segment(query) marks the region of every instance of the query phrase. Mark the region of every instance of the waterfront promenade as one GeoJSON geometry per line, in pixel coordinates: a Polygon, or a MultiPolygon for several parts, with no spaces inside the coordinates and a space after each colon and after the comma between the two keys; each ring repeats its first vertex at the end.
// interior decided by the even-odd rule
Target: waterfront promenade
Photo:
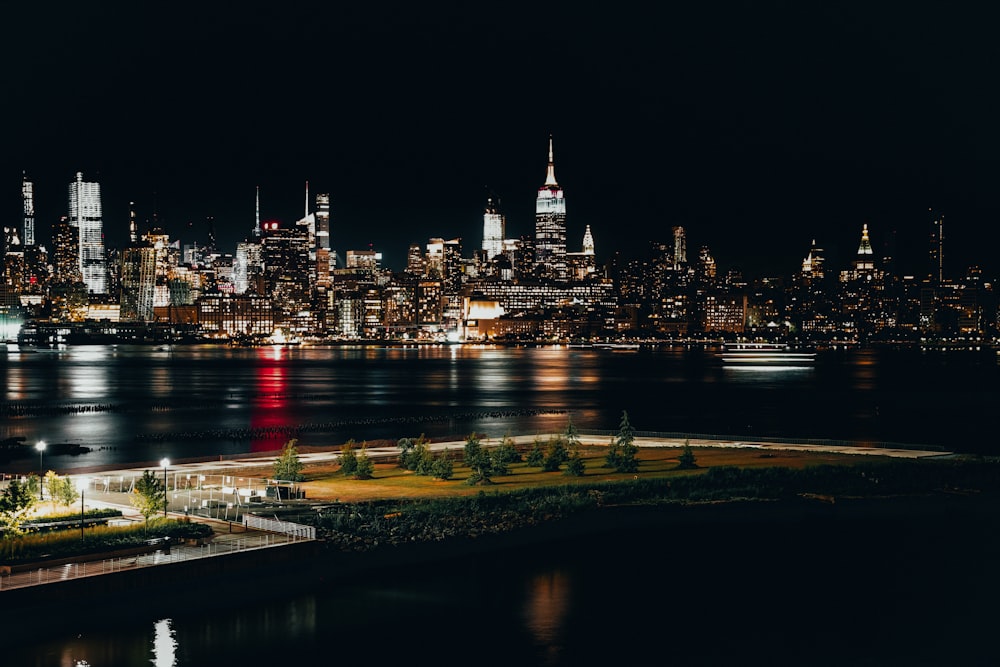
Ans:
{"type": "MultiPolygon", "coordinates": [[[[42,586],[84,577],[91,577],[286,546],[311,539],[300,534],[288,534],[288,525],[276,518],[268,522],[266,518],[272,497],[268,490],[280,487],[268,478],[279,452],[271,455],[173,464],[156,472],[167,475],[169,514],[209,524],[213,529],[212,539],[202,544],[173,544],[142,554],[15,569],[9,574],[0,577],[0,592],[20,588],[42,586]]],[[[921,458],[951,456],[949,451],[850,445],[748,441],[724,439],[700,439],[639,436],[635,442],[640,447],[681,447],[687,442],[693,447],[719,447],[826,452],[846,455],[921,458]]],[[[123,511],[122,521],[143,521],[142,516],[127,502],[130,484],[150,467],[137,467],[90,472],[73,478],[85,478],[84,504],[89,508],[111,507],[123,511]]],[[[305,468],[336,465],[340,449],[299,453],[305,468]]],[[[375,460],[394,459],[400,451],[394,446],[368,448],[368,455],[375,460]]],[[[464,439],[428,444],[433,451],[461,451],[465,444],[464,439]]],[[[585,446],[608,445],[608,436],[583,435],[580,439],[585,446]]],[[[511,438],[520,446],[528,446],[541,436],[530,435],[511,438]]],[[[499,444],[499,439],[482,443],[487,446],[499,444]]]]}

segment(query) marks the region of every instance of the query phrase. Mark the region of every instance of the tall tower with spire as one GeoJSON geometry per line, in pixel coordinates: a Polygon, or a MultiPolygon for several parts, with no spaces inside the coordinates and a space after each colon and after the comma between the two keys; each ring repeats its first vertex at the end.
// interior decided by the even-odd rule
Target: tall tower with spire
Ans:
{"type": "Polygon", "coordinates": [[[549,139],[547,172],[544,184],[538,191],[536,202],[535,247],[535,271],[540,278],[566,282],[568,276],[566,257],[566,206],[563,189],[557,183],[554,172],[553,144],[551,134],[549,139]]]}
{"type": "Polygon", "coordinates": [[[586,226],[582,244],[582,252],[586,255],[595,255],[595,246],[593,237],[589,223],[586,226]]]}
{"type": "Polygon", "coordinates": [[[253,231],[253,237],[259,239],[262,235],[262,231],[260,221],[260,207],[259,184],[256,188],[255,213],[255,225],[253,231]]]}
{"type": "Polygon", "coordinates": [[[874,255],[869,236],[868,227],[867,223],[863,224],[862,236],[857,253],[857,257],[855,261],[855,270],[860,273],[863,272],[871,272],[874,268],[874,255]]]}

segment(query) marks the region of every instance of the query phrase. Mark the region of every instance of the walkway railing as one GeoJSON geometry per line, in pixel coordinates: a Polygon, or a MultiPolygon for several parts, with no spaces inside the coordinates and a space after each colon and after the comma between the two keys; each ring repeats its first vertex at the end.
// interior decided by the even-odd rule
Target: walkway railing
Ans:
{"type": "Polygon", "coordinates": [[[241,552],[290,544],[302,539],[281,534],[265,533],[230,539],[220,539],[200,545],[174,545],[169,549],[146,554],[112,558],[94,561],[77,562],[0,576],[0,591],[36,585],[54,583],[84,577],[95,576],[142,568],[205,558],[228,555],[241,552]]]}
{"type": "Polygon", "coordinates": [[[296,539],[316,539],[316,534],[315,527],[284,521],[247,514],[244,517],[247,528],[260,530],[287,535],[296,539]]]}

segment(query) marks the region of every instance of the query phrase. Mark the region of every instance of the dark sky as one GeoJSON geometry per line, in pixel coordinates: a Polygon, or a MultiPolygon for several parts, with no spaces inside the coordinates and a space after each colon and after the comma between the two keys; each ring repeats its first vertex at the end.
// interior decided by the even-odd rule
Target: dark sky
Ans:
{"type": "Polygon", "coordinates": [[[156,209],[164,229],[184,243],[205,241],[204,218],[214,216],[222,249],[232,252],[253,226],[255,186],[261,186],[262,218],[292,222],[303,214],[304,184],[332,195],[332,243],[339,251],[372,247],[383,252],[390,268],[402,268],[408,244],[462,236],[467,255],[481,243],[483,206],[488,187],[500,196],[511,237],[533,233],[534,197],[544,178],[548,135],[554,135],[557,178],[567,194],[569,250],[579,250],[585,225],[591,224],[600,261],[616,250],[637,257],[651,240],[668,240],[672,225],[685,226],[690,250],[708,244],[722,269],[741,266],[747,273],[788,274],[797,269],[814,237],[839,268],[856,250],[862,224],[868,222],[876,252],[894,235],[897,256],[909,272],[923,273],[929,206],[946,214],[946,273],[958,275],[974,262],[995,276],[1000,145],[996,21],[990,10],[927,2],[891,3],[728,2],[705,3],[594,3],[595,9],[548,2],[520,12],[500,3],[138,3],[126,8],[98,3],[23,3],[4,9],[8,35],[0,44],[7,129],[2,152],[5,214],[18,218],[22,169],[36,182],[39,235],[45,241],[50,224],[66,213],[66,187],[77,171],[102,183],[107,244],[124,244],[130,199],[145,219],[156,209]]]}

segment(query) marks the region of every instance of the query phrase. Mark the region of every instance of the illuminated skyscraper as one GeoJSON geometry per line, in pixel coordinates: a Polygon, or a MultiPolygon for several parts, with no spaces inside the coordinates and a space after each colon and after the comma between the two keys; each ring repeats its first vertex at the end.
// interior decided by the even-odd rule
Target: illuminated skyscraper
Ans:
{"type": "Polygon", "coordinates": [[[593,236],[589,224],[586,226],[582,244],[582,252],[587,255],[595,255],[595,246],[593,236]]]}
{"type": "Polygon", "coordinates": [[[536,203],[535,252],[535,270],[537,275],[542,278],[560,281],[566,281],[568,272],[565,255],[566,251],[566,205],[563,191],[556,181],[554,174],[553,143],[550,135],[546,179],[544,184],[538,191],[536,203]]]}
{"type": "Polygon", "coordinates": [[[675,226],[673,229],[674,247],[673,252],[673,267],[675,271],[679,271],[687,264],[686,247],[686,234],[683,226],[675,226]]]}
{"type": "Polygon", "coordinates": [[[492,193],[488,198],[484,213],[483,239],[482,248],[486,255],[487,260],[491,260],[498,255],[502,254],[505,235],[505,219],[499,209],[499,201],[492,193]]]}
{"type": "Polygon", "coordinates": [[[26,175],[23,175],[22,188],[23,212],[23,233],[22,237],[24,246],[31,246],[35,245],[35,215],[33,199],[33,183],[27,179],[26,175]]]}
{"type": "Polygon", "coordinates": [[[874,268],[874,253],[870,241],[867,223],[863,224],[862,236],[857,253],[857,257],[855,261],[855,270],[860,273],[865,272],[871,272],[874,268]]]}
{"type": "Polygon", "coordinates": [[[79,266],[83,281],[91,294],[106,294],[107,276],[103,236],[103,228],[100,186],[98,182],[85,182],[81,172],[77,172],[75,181],[69,184],[69,224],[79,230],[79,266]]]}
{"type": "Polygon", "coordinates": [[[329,288],[331,271],[336,267],[331,266],[332,253],[330,251],[330,193],[317,193],[315,199],[316,210],[315,215],[316,273],[316,286],[323,289],[329,288]]]}
{"type": "Polygon", "coordinates": [[[928,277],[931,281],[939,284],[944,282],[943,271],[943,243],[944,239],[943,230],[943,215],[929,208],[931,216],[931,227],[929,249],[929,262],[928,277]]]}

